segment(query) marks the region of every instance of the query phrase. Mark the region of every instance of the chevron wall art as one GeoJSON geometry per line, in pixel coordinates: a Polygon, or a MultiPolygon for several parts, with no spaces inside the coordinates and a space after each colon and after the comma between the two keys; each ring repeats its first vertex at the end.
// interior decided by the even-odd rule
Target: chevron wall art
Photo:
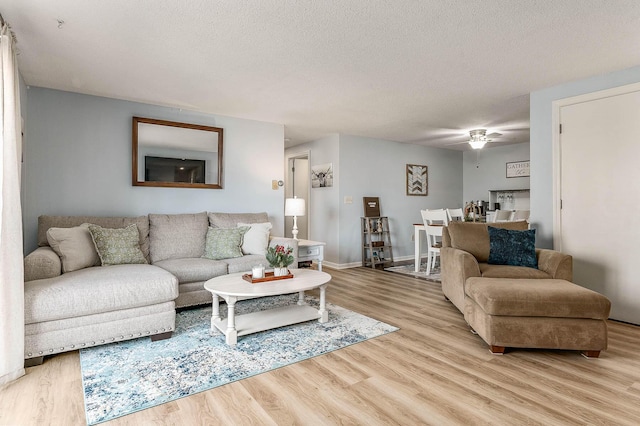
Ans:
{"type": "Polygon", "coordinates": [[[428,196],[427,165],[406,164],[406,195],[411,196],[428,196]]]}

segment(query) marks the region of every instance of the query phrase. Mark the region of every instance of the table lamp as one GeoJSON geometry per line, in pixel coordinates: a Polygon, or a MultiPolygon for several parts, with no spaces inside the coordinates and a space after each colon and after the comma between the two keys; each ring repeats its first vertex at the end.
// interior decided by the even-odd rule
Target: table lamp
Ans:
{"type": "Polygon", "coordinates": [[[293,216],[293,225],[292,232],[293,238],[297,240],[298,229],[297,226],[297,216],[304,216],[306,212],[305,209],[305,203],[304,199],[298,198],[295,195],[294,198],[287,198],[285,201],[285,216],[289,217],[293,216]]]}

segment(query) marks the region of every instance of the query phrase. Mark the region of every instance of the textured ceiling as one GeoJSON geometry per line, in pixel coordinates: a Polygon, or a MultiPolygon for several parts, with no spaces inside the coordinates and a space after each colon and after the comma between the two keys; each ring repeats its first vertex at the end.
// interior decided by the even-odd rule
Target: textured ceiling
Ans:
{"type": "Polygon", "coordinates": [[[482,128],[502,133],[501,141],[516,143],[529,141],[529,92],[578,79],[640,65],[640,0],[406,0],[222,1],[200,0],[0,0],[0,11],[18,37],[19,68],[26,84],[284,124],[289,146],[337,133],[466,150],[469,129],[482,128]]]}

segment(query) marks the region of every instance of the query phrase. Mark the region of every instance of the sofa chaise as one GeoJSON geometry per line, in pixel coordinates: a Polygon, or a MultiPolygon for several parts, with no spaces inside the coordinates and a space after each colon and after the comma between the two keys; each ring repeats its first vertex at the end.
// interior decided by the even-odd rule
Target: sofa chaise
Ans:
{"type": "Polygon", "coordinates": [[[175,309],[211,303],[212,295],[202,287],[205,281],[224,274],[247,271],[254,265],[267,263],[264,254],[267,245],[281,244],[291,246],[297,254],[297,239],[269,237],[270,224],[267,213],[202,213],[193,214],[152,214],[136,217],[50,216],[40,216],[38,222],[38,248],[25,257],[25,366],[42,363],[44,356],[107,343],[147,336],[154,340],[170,337],[175,327],[175,309]],[[124,260],[118,261],[120,253],[96,250],[99,245],[96,235],[100,231],[116,233],[114,239],[124,240],[126,235],[135,253],[126,252],[124,260]],[[241,227],[241,254],[234,251],[226,258],[225,245],[229,235],[236,239],[241,227]],[[113,257],[106,266],[101,266],[109,255],[113,257]]]}

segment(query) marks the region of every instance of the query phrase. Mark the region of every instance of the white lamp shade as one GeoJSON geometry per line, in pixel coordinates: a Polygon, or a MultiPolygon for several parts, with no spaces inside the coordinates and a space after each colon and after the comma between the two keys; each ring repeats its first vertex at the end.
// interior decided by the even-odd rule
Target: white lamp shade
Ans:
{"type": "Polygon", "coordinates": [[[285,201],[285,216],[304,216],[306,212],[304,199],[298,198],[287,198],[285,201]]]}

